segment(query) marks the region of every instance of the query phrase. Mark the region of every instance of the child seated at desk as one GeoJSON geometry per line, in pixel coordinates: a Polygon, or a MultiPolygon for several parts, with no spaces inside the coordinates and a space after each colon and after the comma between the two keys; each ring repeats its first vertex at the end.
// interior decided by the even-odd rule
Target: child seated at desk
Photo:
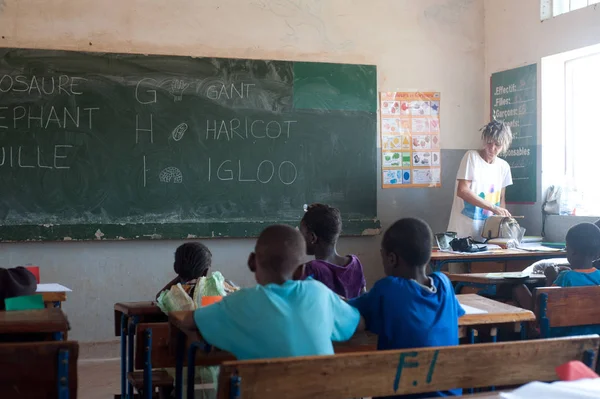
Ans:
{"type": "Polygon", "coordinates": [[[34,274],[24,267],[20,266],[13,268],[0,268],[0,310],[5,310],[5,299],[21,296],[34,295],[37,288],[37,282],[34,274]]]}
{"type": "MultiPolygon", "coordinates": [[[[350,301],[349,304],[357,308],[365,320],[366,329],[378,335],[378,350],[383,350],[458,345],[459,339],[458,318],[465,314],[456,297],[451,282],[443,273],[426,274],[426,268],[431,257],[432,233],[428,225],[420,219],[407,218],[395,222],[384,234],[381,246],[381,254],[386,277],[376,282],[374,286],[368,293],[350,301]]],[[[398,397],[413,398],[461,395],[461,388],[448,391],[398,397]]]]}
{"type": "Polygon", "coordinates": [[[347,304],[321,283],[312,279],[298,281],[291,279],[303,262],[307,245],[298,230],[288,226],[276,225],[265,229],[258,238],[254,252],[249,257],[248,264],[258,283],[256,287],[242,289],[224,298],[221,302],[195,310],[184,322],[189,325],[195,323],[200,333],[209,344],[233,354],[240,360],[314,355],[334,354],[332,341],[344,341],[350,339],[356,330],[360,320],[359,312],[347,304]]]}
{"type": "MultiPolygon", "coordinates": [[[[176,284],[181,284],[185,292],[191,297],[193,297],[194,290],[199,279],[203,277],[207,277],[212,265],[212,254],[208,248],[203,244],[199,242],[188,242],[179,246],[176,250],[173,268],[177,276],[163,288],[159,292],[156,297],[162,292],[169,289],[176,284]]],[[[237,288],[234,284],[226,281],[224,284],[225,291],[228,293],[235,291],[237,288]]]]}
{"type": "Polygon", "coordinates": [[[364,276],[363,267],[358,258],[354,255],[341,256],[337,253],[336,244],[342,229],[342,219],[338,209],[322,204],[314,204],[309,206],[300,224],[300,230],[306,241],[308,255],[315,256],[315,260],[308,262],[304,267],[304,276],[313,278],[323,283],[338,295],[348,299],[355,298],[366,291],[366,281],[364,276]]]}
{"type": "MultiPolygon", "coordinates": [[[[570,267],[563,266],[557,267],[547,267],[544,272],[546,279],[546,286],[573,287],[589,286],[600,285],[600,271],[593,267],[593,263],[600,255],[600,228],[594,224],[588,223],[581,223],[571,228],[568,232],[566,238],[566,247],[567,257],[570,267]]],[[[514,298],[519,305],[523,308],[533,310],[535,305],[533,295],[526,285],[516,286],[513,292],[514,298]]]]}

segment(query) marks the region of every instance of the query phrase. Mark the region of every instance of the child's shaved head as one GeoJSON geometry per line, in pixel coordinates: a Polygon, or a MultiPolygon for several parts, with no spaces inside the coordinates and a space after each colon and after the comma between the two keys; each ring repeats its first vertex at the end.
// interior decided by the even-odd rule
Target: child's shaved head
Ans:
{"type": "Polygon", "coordinates": [[[574,252],[580,257],[592,258],[590,260],[596,260],[600,254],[600,229],[596,225],[589,223],[581,223],[571,228],[568,232],[566,238],[567,249],[568,255],[570,252],[574,252]]]}
{"type": "Polygon", "coordinates": [[[265,229],[260,235],[257,241],[255,249],[256,267],[268,275],[277,275],[289,279],[296,269],[304,263],[304,258],[306,251],[306,246],[305,241],[300,232],[290,226],[282,225],[273,225],[265,229]]]}

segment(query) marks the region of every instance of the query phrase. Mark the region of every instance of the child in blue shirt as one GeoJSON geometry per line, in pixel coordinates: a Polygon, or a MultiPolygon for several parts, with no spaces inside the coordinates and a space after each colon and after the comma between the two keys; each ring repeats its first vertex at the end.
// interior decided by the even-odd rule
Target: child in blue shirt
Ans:
{"type": "MultiPolygon", "coordinates": [[[[568,232],[566,238],[566,247],[567,257],[570,266],[548,267],[544,271],[547,286],[570,287],[576,287],[600,285],[600,271],[593,266],[594,262],[600,257],[600,227],[590,223],[581,223],[571,228],[568,232]]],[[[562,336],[600,333],[600,325],[554,328],[554,336],[562,336]]],[[[514,297],[518,304],[524,308],[533,310],[535,305],[532,293],[526,286],[522,285],[515,288],[513,292],[514,297]]]]}
{"type": "Polygon", "coordinates": [[[329,355],[334,353],[332,341],[344,341],[350,339],[356,330],[360,320],[359,312],[347,304],[320,282],[311,279],[296,281],[291,278],[304,262],[306,244],[300,232],[289,226],[275,225],[264,230],[258,238],[254,252],[249,257],[248,266],[255,275],[258,285],[253,288],[242,289],[224,298],[221,302],[193,311],[193,321],[206,341],[216,347],[231,353],[241,360],[316,355],[329,355]]]}
{"type": "MultiPolygon", "coordinates": [[[[396,222],[385,232],[381,246],[381,254],[386,277],[378,281],[368,293],[348,302],[359,310],[366,323],[366,329],[378,335],[378,350],[401,349],[438,346],[454,346],[459,344],[458,329],[458,318],[465,313],[458,302],[449,279],[439,272],[426,276],[426,267],[431,257],[432,235],[430,228],[423,220],[407,218],[396,222]]],[[[440,397],[461,395],[461,389],[416,395],[398,396],[404,398],[440,397]]]]}

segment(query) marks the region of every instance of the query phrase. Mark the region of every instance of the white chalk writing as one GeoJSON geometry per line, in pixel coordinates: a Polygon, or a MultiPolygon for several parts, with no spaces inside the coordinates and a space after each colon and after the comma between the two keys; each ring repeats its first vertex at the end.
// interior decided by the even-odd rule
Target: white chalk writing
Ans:
{"type": "Polygon", "coordinates": [[[273,121],[253,120],[246,118],[242,120],[235,118],[230,120],[207,120],[206,129],[206,140],[225,140],[227,141],[237,139],[276,139],[282,137],[289,139],[291,134],[293,124],[298,122],[293,120],[281,121],[273,121]]]}
{"type": "Polygon", "coordinates": [[[22,92],[30,95],[35,94],[41,97],[45,95],[64,94],[69,96],[74,95],[81,95],[84,93],[77,88],[81,81],[88,80],[80,77],[72,77],[65,75],[61,75],[56,78],[52,76],[48,77],[38,77],[34,76],[28,77],[22,75],[18,75],[14,77],[5,74],[0,77],[0,92],[5,93],[13,92],[18,93],[22,92]]]}
{"type": "MultiPolygon", "coordinates": [[[[218,181],[229,181],[236,180],[239,182],[258,182],[264,184],[270,183],[277,176],[275,180],[285,185],[291,185],[298,179],[298,172],[297,168],[293,162],[285,160],[277,164],[270,160],[262,160],[256,167],[256,163],[239,160],[235,161],[228,159],[218,163],[218,167],[214,176],[218,181]],[[231,166],[237,164],[236,166],[231,166]]],[[[209,156],[208,161],[208,182],[213,178],[212,168],[212,160],[209,156]]]]}
{"type": "Polygon", "coordinates": [[[141,128],[139,122],[139,115],[136,114],[136,144],[140,143],[139,142],[139,138],[140,132],[143,132],[150,133],[150,143],[154,143],[153,136],[153,116],[154,115],[150,114],[150,119],[149,128],[141,128]]]}
{"type": "Polygon", "coordinates": [[[65,107],[45,106],[28,106],[18,105],[13,107],[0,107],[0,121],[7,121],[0,124],[0,128],[6,128],[11,127],[15,129],[33,128],[48,129],[68,129],[74,127],[87,126],[88,129],[92,129],[95,113],[101,109],[98,107],[87,107],[83,108],[77,107],[69,108],[65,107]]]}
{"type": "Polygon", "coordinates": [[[241,82],[239,85],[239,90],[235,83],[229,85],[221,84],[212,85],[207,88],[206,95],[209,99],[216,100],[223,98],[227,99],[238,98],[248,98],[250,95],[250,88],[255,86],[255,84],[249,84],[241,82]]]}
{"type": "Polygon", "coordinates": [[[51,169],[70,169],[68,162],[68,149],[72,148],[72,145],[58,144],[51,147],[50,155],[53,160],[51,165],[44,164],[44,149],[40,146],[29,147],[25,146],[19,146],[1,147],[0,167],[9,167],[28,168],[51,169]],[[7,155],[9,159],[7,163],[7,155]]]}

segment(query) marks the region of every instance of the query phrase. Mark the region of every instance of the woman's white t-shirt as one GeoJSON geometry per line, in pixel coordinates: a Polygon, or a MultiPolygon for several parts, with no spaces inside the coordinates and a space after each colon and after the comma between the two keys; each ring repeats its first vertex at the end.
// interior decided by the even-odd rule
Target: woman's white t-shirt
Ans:
{"type": "Polygon", "coordinates": [[[472,237],[476,240],[483,240],[481,233],[485,220],[493,214],[491,212],[472,205],[457,196],[458,180],[464,180],[471,181],[471,191],[480,197],[493,204],[500,207],[502,189],[513,184],[512,177],[509,164],[504,159],[496,158],[492,164],[486,162],[475,149],[466,153],[462,160],[456,177],[454,202],[452,207],[448,231],[456,232],[459,237],[472,237]]]}

